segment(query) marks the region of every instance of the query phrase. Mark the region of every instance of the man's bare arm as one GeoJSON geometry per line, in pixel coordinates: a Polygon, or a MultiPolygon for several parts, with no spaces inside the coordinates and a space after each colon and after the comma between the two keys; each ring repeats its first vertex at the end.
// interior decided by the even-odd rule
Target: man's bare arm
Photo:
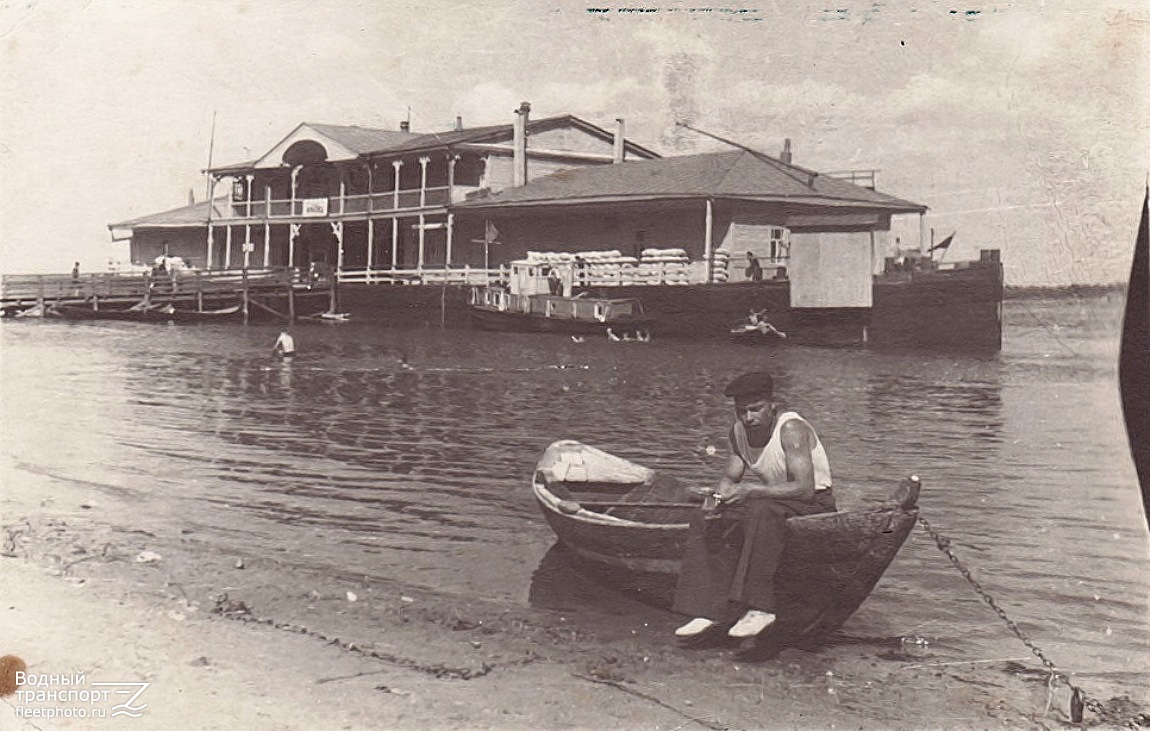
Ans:
{"type": "Polygon", "coordinates": [[[779,434],[786,462],[788,481],[769,485],[736,483],[726,485],[721,481],[719,491],[725,502],[736,502],[748,498],[813,499],[815,488],[814,470],[812,453],[815,441],[813,430],[804,422],[797,420],[790,420],[783,424],[779,434]]]}

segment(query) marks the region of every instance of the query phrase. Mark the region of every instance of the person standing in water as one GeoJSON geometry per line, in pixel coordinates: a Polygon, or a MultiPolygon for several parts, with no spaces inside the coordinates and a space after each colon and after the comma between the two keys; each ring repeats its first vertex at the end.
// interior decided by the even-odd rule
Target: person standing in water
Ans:
{"type": "Polygon", "coordinates": [[[281,332],[278,337],[274,346],[273,351],[274,355],[281,357],[286,357],[294,355],[295,351],[295,346],[294,339],[288,332],[281,332]]]}

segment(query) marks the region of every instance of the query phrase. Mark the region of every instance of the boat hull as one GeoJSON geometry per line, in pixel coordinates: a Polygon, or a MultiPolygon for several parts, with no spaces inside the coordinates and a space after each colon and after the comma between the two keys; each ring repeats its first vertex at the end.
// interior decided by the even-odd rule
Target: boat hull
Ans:
{"type": "MultiPolygon", "coordinates": [[[[846,511],[789,518],[781,566],[775,577],[779,630],[794,636],[814,636],[836,630],[858,609],[882,576],[916,523],[918,482],[906,482],[889,502],[870,510],[846,511]]],[[[575,510],[581,495],[593,494],[599,501],[614,493],[616,500],[644,481],[595,481],[592,493],[577,490],[577,483],[555,479],[547,464],[557,452],[589,449],[575,442],[564,441],[550,447],[535,474],[531,488],[545,518],[559,540],[608,582],[630,589],[640,597],[658,606],[669,607],[672,603],[691,515],[699,508],[685,506],[661,509],[663,522],[652,523],[634,519],[647,512],[647,508],[611,508],[612,516],[582,508],[575,510]]]]}
{"type": "MultiPolygon", "coordinates": [[[[649,331],[655,337],[729,338],[731,325],[744,319],[749,311],[768,311],[771,324],[787,334],[787,346],[863,346],[980,352],[1000,350],[1002,335],[1002,264],[993,260],[949,270],[879,275],[872,285],[872,307],[792,308],[788,281],[604,287],[589,292],[589,296],[638,299],[646,316],[651,319],[649,331]]],[[[474,308],[468,301],[470,289],[454,285],[395,286],[358,283],[340,284],[338,308],[360,322],[415,326],[465,325],[494,330],[529,329],[538,332],[556,326],[473,314],[474,308]]]]}
{"type": "Polygon", "coordinates": [[[631,318],[605,322],[547,317],[535,314],[497,311],[475,307],[469,307],[469,314],[472,324],[477,328],[490,331],[547,333],[559,333],[581,335],[605,335],[608,328],[617,333],[632,333],[643,330],[650,326],[650,322],[645,318],[631,318]]]}
{"type": "Polygon", "coordinates": [[[202,322],[225,322],[242,320],[243,316],[242,308],[238,305],[231,307],[204,311],[163,308],[140,310],[106,308],[94,309],[89,307],[66,305],[58,305],[51,308],[50,313],[55,316],[71,320],[112,320],[151,323],[177,322],[181,323],[202,322]]]}

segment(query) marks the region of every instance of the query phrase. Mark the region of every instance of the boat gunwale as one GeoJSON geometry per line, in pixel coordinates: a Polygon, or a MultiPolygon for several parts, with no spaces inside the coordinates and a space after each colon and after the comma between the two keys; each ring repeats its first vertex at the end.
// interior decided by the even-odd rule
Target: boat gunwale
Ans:
{"type": "MultiPolygon", "coordinates": [[[[547,462],[556,452],[573,445],[596,452],[600,452],[624,461],[651,476],[655,471],[626,459],[574,440],[560,440],[549,445],[537,463],[532,479],[532,491],[539,505],[560,519],[607,527],[622,527],[652,530],[682,531],[688,529],[689,521],[680,523],[658,523],[639,521],[586,509],[577,498],[569,501],[580,505],[579,509],[571,514],[560,509],[559,505],[566,500],[556,495],[547,485],[546,476],[552,473],[547,462]]],[[[825,520],[829,516],[877,514],[882,513],[918,513],[916,488],[913,497],[896,502],[891,501],[903,493],[907,481],[919,486],[918,477],[913,475],[903,480],[886,502],[857,509],[836,511],[789,517],[788,523],[796,521],[800,524],[825,520]]],[[[660,507],[659,503],[635,503],[635,507],[643,506],[660,507]]],[[[562,479],[555,482],[567,482],[562,479]]]]}

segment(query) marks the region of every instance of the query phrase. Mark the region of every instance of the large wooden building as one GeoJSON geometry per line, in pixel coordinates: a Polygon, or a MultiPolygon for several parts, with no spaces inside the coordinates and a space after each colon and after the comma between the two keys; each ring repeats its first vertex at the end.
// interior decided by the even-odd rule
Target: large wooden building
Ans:
{"type": "Polygon", "coordinates": [[[757,256],[771,274],[791,279],[794,306],[870,306],[872,279],[890,245],[886,237],[893,214],[924,214],[926,207],[873,190],[873,175],[859,184],[790,164],[789,149],[778,158],[743,149],[666,158],[626,138],[622,119],[611,132],[571,115],[532,120],[525,101],[510,124],[468,128],[432,133],[315,124],[301,124],[257,160],[211,168],[212,181],[230,192],[226,197],[112,225],[113,234],[129,240],[133,262],[146,264],[166,251],[202,269],[311,268],[338,273],[341,284],[484,282],[498,266],[532,251],[612,250],[636,256],[650,248],[682,250],[693,263],[692,282],[740,279],[747,251],[757,256]],[[713,252],[719,248],[729,253],[730,271],[716,273],[713,252]]]}
{"type": "Polygon", "coordinates": [[[656,153],[622,138],[622,124],[612,133],[571,115],[531,120],[529,104],[522,104],[512,124],[467,128],[458,119],[454,131],[421,134],[409,131],[404,123],[398,131],[303,123],[257,160],[210,169],[216,187],[227,186],[229,196],[111,225],[115,238],[129,238],[133,263],[148,263],[166,251],[201,269],[224,269],[316,266],[341,272],[344,281],[410,281],[428,271],[484,267],[484,246],[475,244],[488,231],[483,222],[457,220],[453,208],[477,191],[495,191],[572,168],[659,157],[656,153]]]}
{"type": "Polygon", "coordinates": [[[533,120],[525,101],[508,124],[468,128],[429,133],[303,123],[256,160],[209,169],[215,189],[228,191],[214,200],[111,225],[114,239],[129,239],[133,263],[148,264],[166,252],[201,270],[293,269],[335,275],[341,309],[355,310],[367,318],[392,321],[402,313],[465,313],[467,298],[461,284],[486,284],[507,274],[503,267],[532,253],[615,255],[613,274],[592,284],[616,286],[616,294],[640,297],[647,308],[660,311],[663,332],[722,334],[747,308],[769,309],[779,321],[813,337],[820,331],[846,332],[842,339],[933,344],[956,340],[993,350],[1001,345],[1002,268],[995,251],[984,251],[980,262],[957,262],[940,267],[924,256],[914,270],[892,268],[891,218],[901,215],[917,216],[921,248],[925,206],[876,191],[873,173],[821,174],[791,162],[789,141],[777,157],[734,144],[722,152],[665,157],[626,138],[622,119],[610,131],[570,115],[533,120]],[[646,264],[674,252],[676,277],[646,264]],[[763,282],[748,281],[748,253],[763,267],[763,282]]]}

